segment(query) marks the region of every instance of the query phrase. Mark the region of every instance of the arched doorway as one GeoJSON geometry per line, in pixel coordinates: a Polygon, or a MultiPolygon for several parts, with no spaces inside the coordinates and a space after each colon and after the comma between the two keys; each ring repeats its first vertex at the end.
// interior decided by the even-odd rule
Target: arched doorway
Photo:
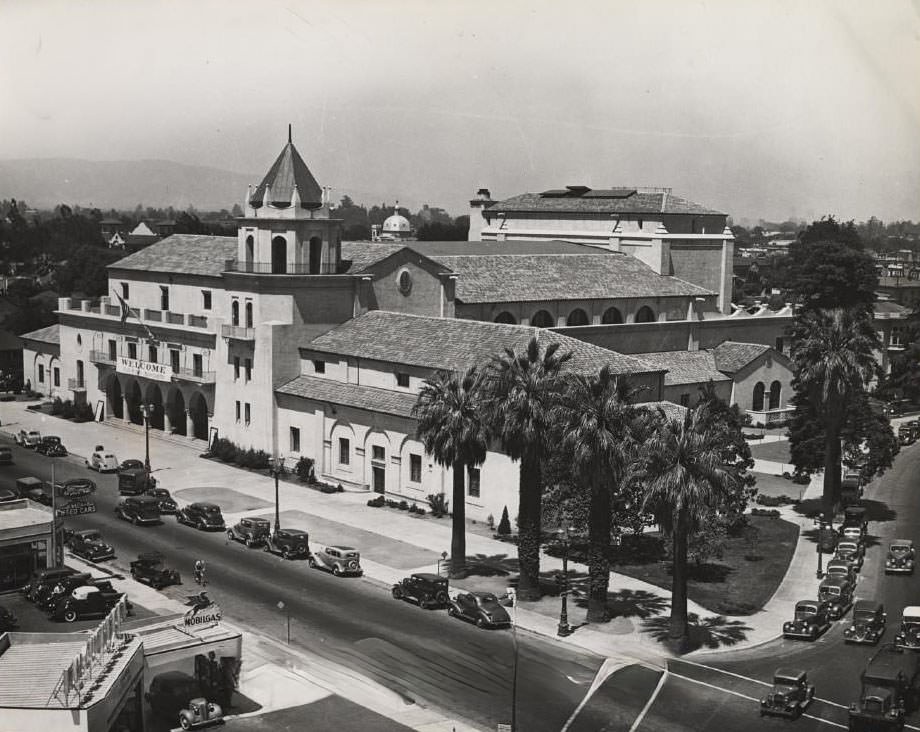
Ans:
{"type": "Polygon", "coordinates": [[[317,274],[321,273],[322,245],[322,240],[318,237],[312,237],[309,242],[309,274],[317,274]]]}
{"type": "Polygon", "coordinates": [[[174,388],[170,394],[167,403],[167,415],[168,413],[172,433],[183,436],[187,436],[186,413],[186,401],[180,389],[174,388]]]}
{"type": "Polygon", "coordinates": [[[130,383],[126,393],[128,409],[128,416],[130,421],[135,424],[144,425],[144,420],[141,408],[142,400],[141,388],[136,380],[130,383]]]}
{"type": "Polygon", "coordinates": [[[615,307],[610,307],[605,310],[602,316],[602,324],[622,324],[624,321],[621,311],[615,307]]]}
{"type": "Polygon", "coordinates": [[[781,397],[781,383],[777,380],[771,383],[769,394],[769,410],[780,409],[781,397]]]}
{"type": "Polygon", "coordinates": [[[656,319],[654,311],[648,306],[642,306],[637,313],[634,321],[638,323],[655,322],[656,319]]]}
{"type": "Polygon", "coordinates": [[[193,437],[203,440],[208,440],[208,417],[207,406],[204,398],[200,392],[195,392],[189,400],[189,416],[191,417],[193,429],[193,437]]]}
{"type": "Polygon", "coordinates": [[[107,408],[107,412],[116,418],[123,419],[124,415],[123,394],[120,382],[116,376],[112,374],[109,379],[106,391],[108,401],[107,408]]]}
{"type": "Polygon", "coordinates": [[[548,328],[554,326],[553,317],[547,310],[540,310],[532,317],[530,322],[531,326],[541,328],[548,328]]]}
{"type": "Polygon", "coordinates": [[[165,426],[164,415],[164,408],[162,394],[158,386],[153,384],[149,384],[146,391],[145,399],[145,403],[150,408],[149,419],[150,427],[159,430],[163,430],[165,426]]]}
{"type": "Polygon", "coordinates": [[[507,311],[504,311],[495,317],[494,322],[498,323],[507,324],[517,324],[517,320],[515,319],[514,315],[507,311]]]}
{"type": "Polygon", "coordinates": [[[753,411],[763,411],[764,407],[764,399],[765,387],[762,382],[758,382],[754,387],[753,394],[752,407],[753,411]]]}
{"type": "Polygon", "coordinates": [[[272,254],[271,265],[271,270],[272,274],[282,274],[286,272],[287,256],[287,243],[284,237],[278,236],[272,239],[271,256],[272,254]]]}
{"type": "Polygon", "coordinates": [[[584,326],[589,324],[589,319],[587,314],[582,308],[575,308],[569,315],[567,319],[567,326],[584,326]]]}

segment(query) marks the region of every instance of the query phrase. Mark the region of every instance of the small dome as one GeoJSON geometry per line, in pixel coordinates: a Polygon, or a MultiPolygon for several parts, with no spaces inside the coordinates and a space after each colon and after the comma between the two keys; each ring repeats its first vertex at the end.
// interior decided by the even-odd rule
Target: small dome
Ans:
{"type": "Polygon", "coordinates": [[[408,234],[411,230],[411,226],[409,221],[404,217],[398,214],[393,214],[384,221],[382,229],[383,233],[392,233],[397,234],[401,233],[408,234]]]}

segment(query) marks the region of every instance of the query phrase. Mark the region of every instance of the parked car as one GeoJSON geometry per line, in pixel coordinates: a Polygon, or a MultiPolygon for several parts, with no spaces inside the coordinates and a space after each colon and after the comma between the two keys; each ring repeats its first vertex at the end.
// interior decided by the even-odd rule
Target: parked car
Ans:
{"type": "Polygon", "coordinates": [[[154,713],[166,719],[174,720],[180,711],[187,706],[191,699],[200,697],[202,691],[200,683],[193,677],[185,673],[177,671],[169,671],[157,675],[152,679],[149,689],[145,694],[145,698],[154,713]]]}
{"type": "Polygon", "coordinates": [[[68,567],[56,567],[37,570],[33,571],[28,583],[21,588],[21,592],[30,600],[34,602],[38,592],[42,586],[46,583],[55,581],[59,578],[71,575],[76,574],[76,570],[68,567]]]}
{"type": "Polygon", "coordinates": [[[35,448],[41,441],[41,433],[35,430],[27,430],[23,429],[18,432],[14,439],[15,439],[16,443],[25,448],[35,448]]]}
{"type": "Polygon", "coordinates": [[[913,574],[914,568],[914,564],[915,552],[912,540],[906,539],[895,539],[890,543],[885,564],[885,574],[896,573],[913,574]]]}
{"type": "MultiPolygon", "coordinates": [[[[52,619],[67,622],[74,622],[80,619],[105,616],[118,600],[107,596],[98,587],[91,585],[83,585],[72,590],[71,594],[58,601],[50,614],[52,619]]],[[[120,594],[116,593],[120,599],[120,594]]]]}
{"type": "Polygon", "coordinates": [[[820,583],[818,591],[818,600],[827,603],[830,618],[834,620],[841,618],[849,609],[853,602],[853,587],[845,577],[827,577],[820,583]]]}
{"type": "Polygon", "coordinates": [[[896,646],[903,649],[920,650],[920,606],[908,606],[903,609],[901,625],[899,631],[896,636],[895,643],[896,646]]]}
{"type": "Polygon", "coordinates": [[[117,470],[122,471],[130,470],[135,469],[144,469],[144,462],[138,459],[130,459],[123,461],[117,466],[117,470]]]}
{"type": "Polygon", "coordinates": [[[119,465],[116,456],[111,452],[105,450],[103,446],[97,445],[94,450],[86,461],[86,467],[99,472],[113,472],[117,470],[119,465]]]}
{"type": "Polygon", "coordinates": [[[774,673],[772,690],[761,699],[760,710],[761,716],[768,715],[776,715],[797,718],[802,714],[813,699],[815,694],[815,686],[808,683],[806,671],[780,668],[774,673]]]}
{"type": "Polygon", "coordinates": [[[831,523],[823,519],[819,521],[818,536],[818,542],[821,552],[835,552],[838,536],[831,523]]]}
{"type": "Polygon", "coordinates": [[[433,608],[449,606],[450,600],[448,589],[448,579],[437,574],[429,573],[415,573],[393,585],[391,592],[394,599],[412,601],[424,608],[428,607],[433,608]]]}
{"type": "Polygon", "coordinates": [[[176,518],[179,523],[183,523],[201,530],[225,530],[225,524],[220,507],[215,504],[207,502],[194,502],[177,511],[176,518]]]}
{"type": "Polygon", "coordinates": [[[263,544],[266,538],[271,532],[271,525],[269,521],[263,518],[251,517],[245,517],[227,530],[227,538],[232,541],[240,541],[250,548],[263,544]]]}
{"type": "Polygon", "coordinates": [[[28,490],[25,496],[27,498],[38,503],[48,506],[52,506],[53,499],[50,485],[42,483],[39,487],[32,488],[28,490]]]}
{"type": "Polygon", "coordinates": [[[72,553],[91,562],[97,562],[115,558],[115,552],[113,547],[105,543],[99,531],[94,529],[73,532],[66,544],[72,553]]]}
{"type": "Polygon", "coordinates": [[[177,509],[177,504],[167,489],[163,488],[151,488],[146,491],[145,495],[156,499],[159,510],[161,514],[165,514],[172,515],[176,513],[177,509]]]}
{"type": "Polygon", "coordinates": [[[178,571],[167,566],[165,556],[158,552],[140,553],[137,559],[130,563],[130,569],[133,578],[156,589],[160,589],[173,584],[181,584],[181,578],[178,571]]]}
{"type": "Polygon", "coordinates": [[[0,446],[0,464],[6,465],[13,464],[13,453],[12,449],[6,446],[0,446]]]}
{"type": "Polygon", "coordinates": [[[494,594],[489,592],[458,593],[449,603],[448,608],[449,615],[473,622],[479,627],[497,628],[510,626],[510,616],[494,594]]]}
{"type": "Polygon", "coordinates": [[[0,633],[16,631],[19,625],[18,617],[11,611],[4,606],[0,606],[0,633]]]}
{"type": "Polygon", "coordinates": [[[157,499],[149,496],[130,496],[123,499],[114,509],[116,516],[135,525],[157,524],[161,522],[161,516],[157,499]]]}
{"type": "Polygon", "coordinates": [[[854,605],[852,625],[844,630],[844,640],[848,643],[862,643],[875,644],[883,637],[886,627],[887,617],[882,604],[873,600],[859,600],[854,605]]]}
{"type": "Polygon", "coordinates": [[[813,641],[831,627],[831,622],[827,603],[815,600],[804,600],[796,603],[793,620],[783,623],[783,637],[805,639],[813,641]]]}
{"type": "Polygon", "coordinates": [[[862,567],[864,556],[864,547],[861,543],[850,540],[842,540],[838,543],[835,558],[840,560],[849,562],[856,572],[860,571],[862,567]]]}
{"type": "Polygon", "coordinates": [[[200,697],[190,700],[188,707],[180,710],[178,717],[180,727],[184,730],[190,730],[223,723],[223,711],[219,705],[200,697]]]}
{"type": "Polygon", "coordinates": [[[851,541],[860,544],[864,544],[865,533],[859,526],[842,526],[839,530],[839,541],[851,541]]]}
{"type": "Polygon", "coordinates": [[[825,570],[825,576],[830,577],[834,576],[844,578],[855,588],[857,575],[853,567],[848,561],[833,559],[827,562],[825,570]]]}
{"type": "Polygon", "coordinates": [[[124,496],[129,495],[140,495],[157,486],[157,481],[153,476],[149,476],[142,467],[141,469],[130,469],[118,472],[118,482],[119,494],[124,496]]]}
{"type": "Polygon", "coordinates": [[[842,476],[841,483],[841,503],[845,506],[857,504],[864,495],[864,480],[862,470],[854,468],[847,468],[842,476]]]}
{"type": "Polygon", "coordinates": [[[360,554],[355,548],[344,546],[329,545],[320,547],[310,554],[309,563],[311,567],[323,569],[331,572],[337,576],[363,576],[363,570],[360,565],[360,554]]]}
{"type": "Polygon", "coordinates": [[[308,532],[293,528],[283,529],[283,528],[266,536],[263,548],[266,552],[279,554],[286,559],[309,556],[309,537],[308,532]]]}
{"type": "Polygon", "coordinates": [[[913,421],[901,424],[898,429],[898,441],[901,446],[906,446],[912,444],[917,440],[917,430],[913,421]]]}
{"type": "Polygon", "coordinates": [[[864,539],[868,530],[867,510],[864,506],[858,505],[849,505],[844,508],[844,520],[839,530],[841,536],[855,537],[855,533],[851,529],[859,529],[859,536],[860,540],[864,539]],[[848,528],[852,531],[847,533],[848,528]]]}
{"type": "Polygon", "coordinates": [[[35,598],[35,604],[40,608],[44,610],[49,610],[55,607],[58,600],[65,596],[77,587],[92,583],[92,576],[88,573],[78,573],[73,575],[60,578],[54,582],[43,584],[35,598]]]}
{"type": "Polygon", "coordinates": [[[35,447],[36,452],[51,457],[60,457],[67,456],[68,453],[62,442],[60,437],[54,436],[43,436],[40,441],[35,447]]]}

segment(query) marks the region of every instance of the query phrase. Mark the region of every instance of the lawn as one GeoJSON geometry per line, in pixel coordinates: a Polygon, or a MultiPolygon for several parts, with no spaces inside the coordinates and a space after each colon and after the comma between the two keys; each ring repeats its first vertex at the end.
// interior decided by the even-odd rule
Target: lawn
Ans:
{"type": "MultiPolygon", "coordinates": [[[[760,530],[753,554],[751,544],[745,538],[729,538],[722,558],[697,567],[692,564],[688,592],[690,599],[714,613],[729,615],[750,615],[760,610],[772,596],[784,577],[796,546],[799,528],[786,520],[761,517],[750,517],[751,525],[760,530]]],[[[670,591],[671,587],[670,562],[664,560],[628,564],[614,559],[612,570],[645,581],[670,591]]]]}
{"type": "MultiPolygon", "coordinates": [[[[790,449],[788,440],[777,441],[757,444],[751,442],[751,454],[753,458],[758,459],[771,461],[790,465],[791,461],[790,449]]],[[[786,468],[791,471],[791,467],[786,468]]]]}
{"type": "Polygon", "coordinates": [[[795,499],[799,499],[807,486],[803,484],[797,484],[790,480],[785,479],[780,476],[771,475],[752,471],[751,473],[756,479],[756,488],[759,495],[774,497],[778,497],[784,495],[795,499]]]}

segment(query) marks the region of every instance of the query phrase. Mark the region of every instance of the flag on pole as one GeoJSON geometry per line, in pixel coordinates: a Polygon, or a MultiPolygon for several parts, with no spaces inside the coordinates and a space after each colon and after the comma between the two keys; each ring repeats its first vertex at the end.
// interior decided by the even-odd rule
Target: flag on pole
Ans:
{"type": "Polygon", "coordinates": [[[120,304],[121,310],[121,325],[125,324],[129,315],[133,316],[144,330],[148,341],[155,344],[159,343],[159,341],[150,329],[140,318],[135,312],[133,312],[128,304],[118,293],[113,291],[120,304]]]}
{"type": "Polygon", "coordinates": [[[121,310],[121,324],[124,325],[130,313],[130,309],[126,301],[116,292],[114,293],[120,304],[121,310]]]}

